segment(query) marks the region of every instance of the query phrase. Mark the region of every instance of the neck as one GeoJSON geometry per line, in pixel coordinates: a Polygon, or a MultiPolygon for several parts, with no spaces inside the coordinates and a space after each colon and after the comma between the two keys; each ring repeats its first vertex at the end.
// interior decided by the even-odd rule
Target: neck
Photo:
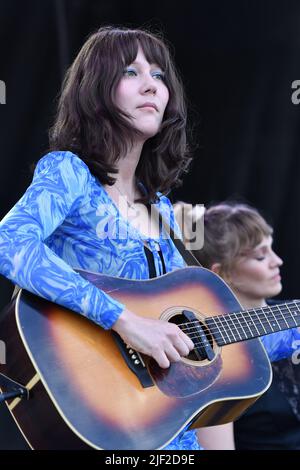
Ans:
{"type": "Polygon", "coordinates": [[[119,171],[117,177],[116,182],[121,188],[123,190],[130,193],[133,193],[135,189],[135,177],[136,169],[138,165],[140,158],[143,146],[143,142],[138,142],[133,145],[123,158],[119,159],[117,166],[119,171]]]}
{"type": "Polygon", "coordinates": [[[225,315],[216,315],[212,317],[206,318],[206,324],[216,340],[218,345],[222,346],[228,344],[254,338],[300,326],[300,302],[295,300],[294,301],[274,305],[229,313],[225,315]]]}
{"type": "Polygon", "coordinates": [[[248,309],[257,308],[263,307],[267,305],[266,301],[264,298],[260,298],[250,297],[240,292],[238,292],[232,288],[231,288],[236,296],[239,302],[244,309],[248,309]]]}

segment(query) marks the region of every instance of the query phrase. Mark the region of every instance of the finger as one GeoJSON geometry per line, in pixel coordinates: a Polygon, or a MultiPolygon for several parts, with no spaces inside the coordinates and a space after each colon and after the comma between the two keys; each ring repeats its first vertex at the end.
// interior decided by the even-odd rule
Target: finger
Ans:
{"type": "Polygon", "coordinates": [[[186,334],[181,330],[180,329],[181,335],[181,337],[184,342],[187,346],[190,352],[191,351],[194,349],[194,344],[193,342],[187,334],[186,334]]]}
{"type": "Polygon", "coordinates": [[[179,352],[177,350],[173,345],[174,344],[171,344],[165,349],[165,353],[170,362],[177,362],[181,360],[181,356],[179,352]]]}
{"type": "Polygon", "coordinates": [[[180,327],[176,325],[176,336],[178,336],[182,339],[189,349],[190,352],[193,348],[194,350],[194,344],[192,340],[189,337],[180,327]]]}
{"type": "Polygon", "coordinates": [[[182,337],[179,337],[175,339],[173,344],[176,349],[180,355],[181,356],[186,356],[189,354],[190,350],[188,346],[182,337]]]}
{"type": "Polygon", "coordinates": [[[170,367],[170,362],[167,356],[164,352],[160,352],[159,354],[153,355],[153,357],[160,367],[165,369],[166,368],[170,367]]]}

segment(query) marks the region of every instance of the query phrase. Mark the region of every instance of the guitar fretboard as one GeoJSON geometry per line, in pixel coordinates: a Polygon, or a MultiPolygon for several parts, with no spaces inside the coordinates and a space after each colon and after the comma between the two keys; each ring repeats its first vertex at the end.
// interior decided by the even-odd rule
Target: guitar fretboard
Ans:
{"type": "Polygon", "coordinates": [[[214,337],[218,345],[221,346],[249,339],[300,326],[300,301],[293,301],[286,303],[280,304],[236,312],[229,313],[225,315],[220,315],[207,318],[206,323],[210,332],[214,337]]]}

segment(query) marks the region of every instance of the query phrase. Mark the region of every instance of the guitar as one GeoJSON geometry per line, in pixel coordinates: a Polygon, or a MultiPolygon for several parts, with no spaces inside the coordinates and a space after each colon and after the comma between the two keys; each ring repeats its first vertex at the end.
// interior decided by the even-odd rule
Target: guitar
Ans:
{"type": "Polygon", "coordinates": [[[194,340],[195,348],[187,357],[165,369],[160,368],[153,359],[139,354],[126,345],[116,333],[104,330],[84,317],[25,291],[21,290],[0,317],[1,339],[5,341],[7,350],[7,364],[1,367],[1,373],[26,387],[29,398],[10,398],[6,403],[21,431],[33,449],[160,449],[167,445],[185,426],[196,427],[220,424],[234,420],[268,389],[272,376],[269,360],[258,338],[260,336],[300,325],[300,301],[243,311],[235,296],[220,277],[205,268],[187,267],[151,280],[138,281],[116,278],[84,271],[78,271],[82,276],[141,316],[166,320],[177,324],[194,340]]]}

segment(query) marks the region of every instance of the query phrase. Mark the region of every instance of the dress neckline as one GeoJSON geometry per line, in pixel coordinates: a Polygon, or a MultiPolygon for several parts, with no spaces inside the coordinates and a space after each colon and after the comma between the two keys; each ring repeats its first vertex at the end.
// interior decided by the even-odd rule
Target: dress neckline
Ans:
{"type": "MultiPolygon", "coordinates": [[[[147,246],[145,242],[151,242],[151,241],[159,245],[159,247],[162,239],[161,229],[159,234],[159,238],[155,238],[148,236],[143,235],[134,225],[130,223],[130,221],[123,216],[118,207],[101,182],[96,178],[98,184],[99,184],[103,191],[106,198],[110,204],[112,206],[113,206],[120,219],[125,222],[129,230],[130,230],[137,234],[139,239],[141,240],[144,246],[147,246]]],[[[145,194],[146,190],[146,189],[142,182],[138,182],[139,187],[140,187],[145,194]]],[[[157,203],[154,204],[159,204],[159,198],[157,203]]]]}

